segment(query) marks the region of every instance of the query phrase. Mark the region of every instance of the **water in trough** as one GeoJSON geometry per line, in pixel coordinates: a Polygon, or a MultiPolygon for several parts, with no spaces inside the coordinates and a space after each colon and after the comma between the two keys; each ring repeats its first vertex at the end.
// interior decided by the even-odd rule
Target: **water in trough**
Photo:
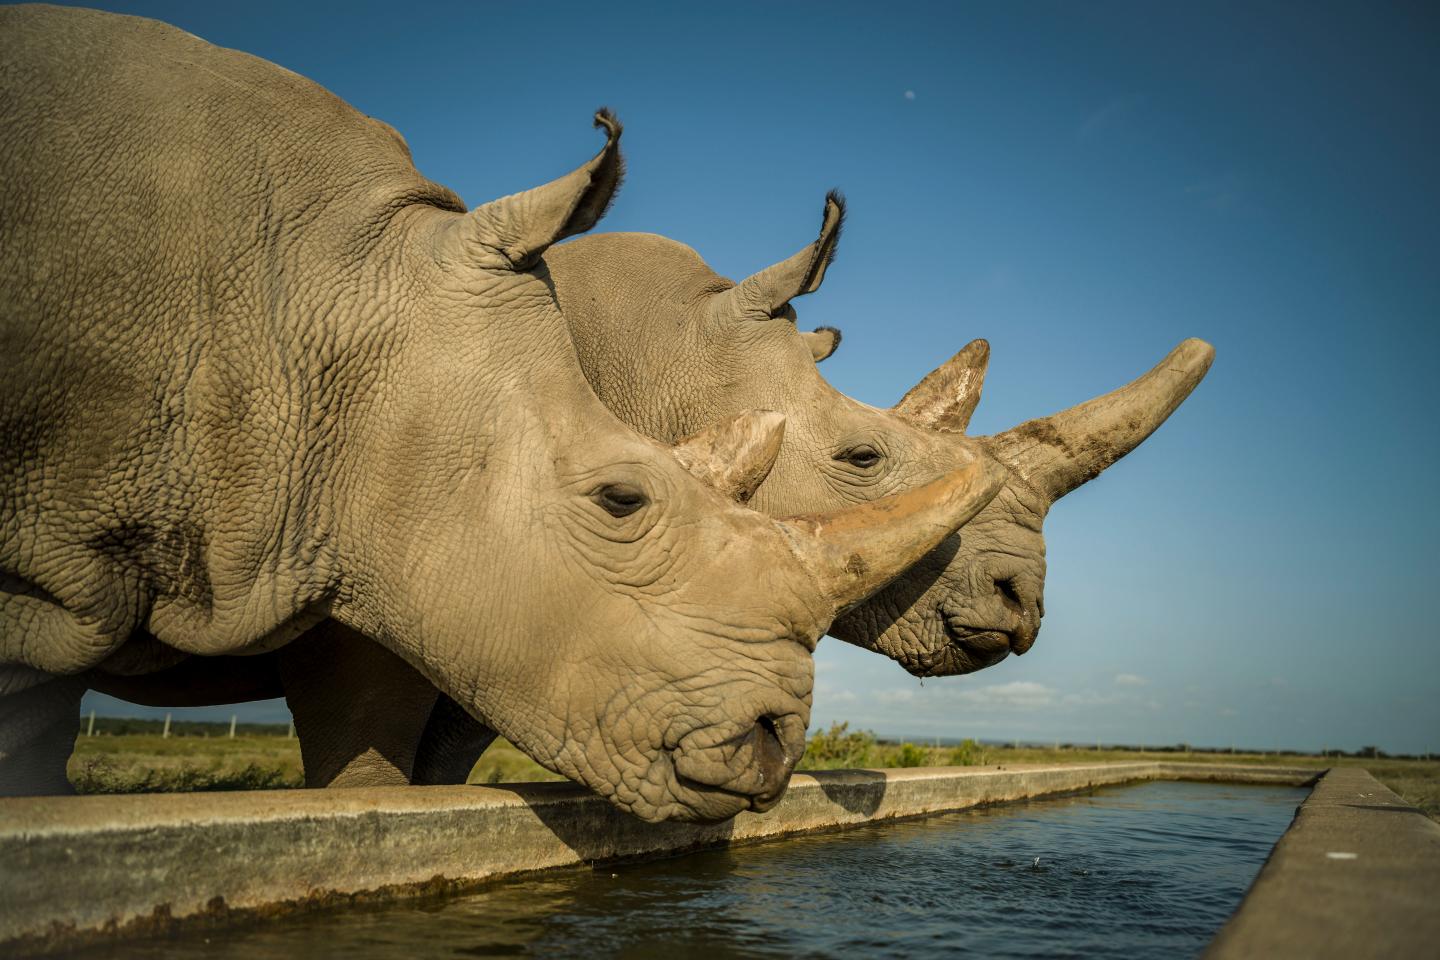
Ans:
{"type": "Polygon", "coordinates": [[[464,897],[305,917],[207,937],[111,947],[97,955],[130,958],[378,958],[519,956],[662,958],[687,957],[936,957],[969,954],[982,957],[1174,957],[1198,954],[1235,907],[1308,791],[1302,788],[1158,782],[1096,790],[1092,794],[1001,806],[623,866],[555,871],[533,879],[499,883],[464,897]]]}

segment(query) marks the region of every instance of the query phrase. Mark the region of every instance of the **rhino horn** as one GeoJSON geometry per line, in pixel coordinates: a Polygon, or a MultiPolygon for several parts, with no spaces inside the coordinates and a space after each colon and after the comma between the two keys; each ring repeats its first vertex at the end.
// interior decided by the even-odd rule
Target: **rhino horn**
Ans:
{"type": "Polygon", "coordinates": [[[820,233],[816,240],[789,258],[756,273],[721,295],[722,301],[734,305],[723,316],[750,316],[756,319],[788,317],[793,320],[795,315],[789,309],[789,300],[818,290],[828,267],[835,255],[845,216],[845,200],[839,192],[832,190],[827,194],[820,233]]]}
{"type": "Polygon", "coordinates": [[[1200,339],[1185,339],[1150,371],[1124,387],[1048,417],[1029,421],[988,439],[990,452],[1053,502],[1094,477],[1140,444],[1168,418],[1205,376],[1213,360],[1214,348],[1200,339]]]}
{"type": "Polygon", "coordinates": [[[920,560],[977,513],[999,492],[1009,474],[995,461],[981,457],[962,468],[929,483],[900,494],[834,512],[785,518],[778,523],[790,533],[802,561],[820,584],[822,595],[834,605],[838,615],[869,598],[920,560]]]}
{"type": "Polygon", "coordinates": [[[895,414],[913,424],[924,428],[964,433],[980,399],[990,353],[988,341],[976,338],[950,359],[929,374],[906,394],[892,409],[895,414]]]}
{"type": "Polygon", "coordinates": [[[550,183],[488,203],[461,217],[447,254],[461,260],[493,268],[521,271],[533,268],[550,244],[590,229],[604,216],[614,198],[624,174],[623,158],[618,147],[623,127],[607,107],[594,114],[594,125],[605,130],[606,143],[591,161],[550,183]]]}
{"type": "Polygon", "coordinates": [[[729,417],[677,442],[671,451],[686,470],[731,499],[746,503],[768,475],[780,451],[785,425],[785,415],[769,411],[749,411],[729,417]]]}

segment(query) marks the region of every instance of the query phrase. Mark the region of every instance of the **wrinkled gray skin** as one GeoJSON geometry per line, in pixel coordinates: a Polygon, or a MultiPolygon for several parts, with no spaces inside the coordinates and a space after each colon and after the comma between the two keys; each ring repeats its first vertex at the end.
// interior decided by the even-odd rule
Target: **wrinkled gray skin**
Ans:
{"type": "Polygon", "coordinates": [[[598,220],[619,178],[618,124],[602,115],[608,143],[592,162],[551,184],[467,212],[449,191],[423,180],[397,135],[299,76],[152,21],[43,6],[0,9],[0,375],[0,787],[9,792],[60,790],[84,672],[129,676],[185,668],[187,656],[265,655],[326,618],[385,649],[536,759],[644,818],[714,819],[775,802],[808,722],[812,646],[837,612],[870,594],[971,516],[999,485],[979,463],[892,504],[781,523],[734,504],[773,462],[783,421],[772,413],[731,419],[673,454],[619,425],[584,383],[539,257],[549,244],[598,220]]]}

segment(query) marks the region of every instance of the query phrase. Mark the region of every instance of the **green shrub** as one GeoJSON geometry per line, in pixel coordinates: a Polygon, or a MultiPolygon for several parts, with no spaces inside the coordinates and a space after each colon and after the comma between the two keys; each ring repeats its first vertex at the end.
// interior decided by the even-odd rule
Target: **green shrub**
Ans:
{"type": "Polygon", "coordinates": [[[891,765],[898,767],[918,767],[928,765],[929,758],[927,750],[912,743],[905,742],[900,745],[898,752],[891,759],[891,765]]]}
{"type": "Polygon", "coordinates": [[[987,756],[983,748],[973,739],[967,738],[949,752],[948,764],[954,766],[983,765],[987,763],[987,756]]]}
{"type": "Polygon", "coordinates": [[[803,769],[843,769],[873,766],[876,740],[873,734],[867,731],[849,732],[847,723],[833,723],[828,731],[815,732],[808,740],[805,753],[799,765],[803,769]]]}

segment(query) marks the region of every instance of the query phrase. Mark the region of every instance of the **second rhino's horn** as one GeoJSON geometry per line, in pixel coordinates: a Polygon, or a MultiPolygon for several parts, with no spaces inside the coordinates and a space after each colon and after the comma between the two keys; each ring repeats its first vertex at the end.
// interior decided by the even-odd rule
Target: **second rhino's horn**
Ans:
{"type": "Polygon", "coordinates": [[[671,452],[686,470],[727,497],[743,503],[748,501],[770,472],[779,453],[784,435],[785,415],[770,411],[747,411],[717,422],[675,444],[671,452]]]}
{"type": "Polygon", "coordinates": [[[892,408],[895,414],[917,426],[928,429],[964,433],[980,399],[990,354],[987,340],[977,339],[972,341],[945,363],[929,374],[913,388],[892,408]]]}
{"type": "Polygon", "coordinates": [[[785,518],[778,523],[789,533],[801,559],[821,586],[822,595],[834,605],[837,616],[873,595],[921,559],[977,513],[999,492],[1007,477],[1007,470],[988,458],[980,457],[970,464],[925,485],[900,494],[834,512],[785,518]]]}
{"type": "Polygon", "coordinates": [[[1154,368],[1126,386],[1051,416],[1029,421],[988,439],[987,444],[992,453],[1052,502],[1093,478],[1141,443],[1183,402],[1208,372],[1214,356],[1214,347],[1200,339],[1187,339],[1177,346],[1154,368]]]}

